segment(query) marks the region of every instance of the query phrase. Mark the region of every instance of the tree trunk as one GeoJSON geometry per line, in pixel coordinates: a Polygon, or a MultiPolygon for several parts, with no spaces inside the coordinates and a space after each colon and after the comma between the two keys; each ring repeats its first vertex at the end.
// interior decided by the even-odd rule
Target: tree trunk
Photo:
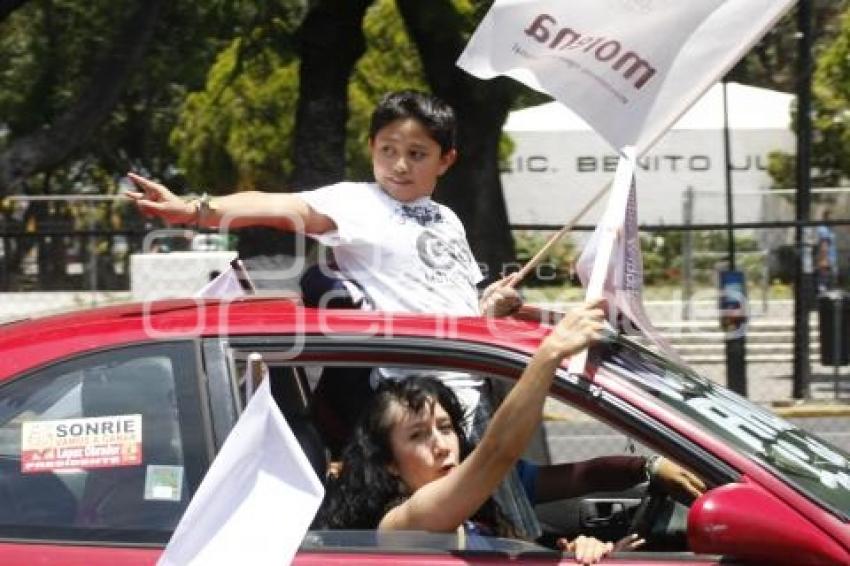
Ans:
{"type": "MultiPolygon", "coordinates": [[[[363,17],[372,0],[319,0],[309,11],[298,31],[298,38],[301,57],[298,107],[296,113],[294,139],[294,169],[290,184],[296,190],[310,189],[340,181],[345,177],[345,155],[346,125],[348,118],[348,85],[354,66],[365,50],[365,40],[362,29],[363,17]]],[[[239,242],[239,256],[248,260],[247,266],[255,271],[286,270],[289,260],[280,256],[293,256],[297,251],[294,239],[302,236],[284,235],[277,231],[263,228],[240,229],[239,242]]],[[[268,281],[268,288],[275,288],[275,281],[268,281]]]]}
{"type": "Polygon", "coordinates": [[[440,181],[436,197],[451,207],[464,223],[472,247],[478,261],[486,265],[485,276],[489,279],[497,278],[507,264],[514,262],[515,256],[499,174],[498,149],[502,127],[517,89],[504,78],[485,82],[478,80],[457,67],[455,62],[464,48],[463,31],[464,22],[448,0],[397,0],[397,5],[410,35],[417,47],[432,91],[454,107],[458,121],[458,161],[440,181]]]}
{"type": "Polygon", "coordinates": [[[294,170],[291,185],[297,189],[313,188],[342,180],[345,174],[345,155],[346,125],[348,118],[348,85],[354,66],[365,50],[365,40],[362,29],[364,15],[372,0],[321,0],[312,7],[298,31],[301,61],[298,106],[295,123],[294,146],[294,170]]]}
{"type": "Polygon", "coordinates": [[[127,19],[123,28],[117,32],[111,45],[105,50],[106,56],[94,71],[88,86],[83,90],[74,104],[48,128],[31,133],[14,141],[0,156],[0,197],[16,191],[27,178],[36,173],[50,169],[60,164],[76,150],[87,142],[100,125],[106,120],[117,103],[127,80],[141,59],[150,40],[164,0],[140,0],[136,12],[127,19]]]}

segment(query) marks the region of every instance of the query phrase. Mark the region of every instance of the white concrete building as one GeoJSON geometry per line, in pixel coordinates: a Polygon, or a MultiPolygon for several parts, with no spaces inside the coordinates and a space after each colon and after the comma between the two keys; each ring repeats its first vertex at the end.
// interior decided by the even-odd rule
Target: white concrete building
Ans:
{"type": "MultiPolygon", "coordinates": [[[[562,225],[575,215],[592,195],[613,178],[617,163],[617,153],[577,115],[559,103],[553,102],[510,113],[504,129],[515,143],[515,150],[503,170],[502,181],[511,224],[539,223],[562,225]]],[[[640,160],[637,176],[639,221],[644,224],[678,224],[683,222],[683,193],[689,186],[695,190],[694,223],[726,222],[723,128],[723,87],[718,83],[696,102],[640,160]]],[[[795,153],[795,133],[790,129],[793,95],[729,82],[727,91],[736,221],[757,221],[763,218],[763,199],[760,192],[768,189],[771,181],[766,171],[769,152],[795,153]]],[[[604,201],[588,213],[581,224],[594,224],[602,212],[604,201]]]]}

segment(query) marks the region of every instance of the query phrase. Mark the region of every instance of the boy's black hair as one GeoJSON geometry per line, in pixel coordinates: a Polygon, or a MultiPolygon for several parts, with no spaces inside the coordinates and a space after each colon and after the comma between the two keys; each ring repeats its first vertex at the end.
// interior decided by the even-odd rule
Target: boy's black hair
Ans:
{"type": "Polygon", "coordinates": [[[456,147],[456,121],[454,111],[451,106],[435,96],[414,90],[404,90],[388,93],[382,98],[375,108],[372,114],[369,132],[369,139],[374,140],[378,132],[388,124],[398,119],[413,118],[419,121],[426,129],[431,137],[440,145],[442,154],[446,153],[456,147]]]}

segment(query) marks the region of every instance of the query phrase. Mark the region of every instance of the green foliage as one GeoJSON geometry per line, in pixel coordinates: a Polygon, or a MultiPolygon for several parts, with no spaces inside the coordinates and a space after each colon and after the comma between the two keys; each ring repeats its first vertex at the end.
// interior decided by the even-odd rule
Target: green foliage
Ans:
{"type": "MultiPolygon", "coordinates": [[[[728,80],[789,92],[795,91],[797,76],[797,52],[799,41],[797,34],[798,27],[797,10],[791,9],[750,51],[734,68],[728,75],[728,80]]],[[[837,31],[840,14],[850,5],[849,0],[833,0],[815,1],[809,0],[813,23],[815,53],[819,52],[823,45],[829,42],[837,31]]]]}
{"type": "MultiPolygon", "coordinates": [[[[189,95],[170,140],[179,155],[179,164],[191,185],[227,192],[235,188],[282,188],[292,168],[291,145],[298,94],[298,65],[287,39],[293,31],[282,23],[276,34],[268,32],[265,25],[250,34],[252,43],[249,49],[243,39],[236,39],[220,53],[208,74],[204,89],[189,95]]],[[[418,53],[409,40],[393,0],[377,0],[367,13],[364,22],[367,51],[357,63],[349,87],[350,116],[347,126],[346,158],[349,179],[371,179],[371,164],[367,140],[369,122],[374,105],[385,92],[406,88],[427,90],[418,53]]]]}
{"type": "Polygon", "coordinates": [[[38,2],[29,2],[13,13],[0,27],[0,117],[11,138],[48,125],[76,94],[87,78],[88,70],[108,43],[116,21],[120,21],[133,5],[129,0],[119,0],[107,3],[82,3],[71,0],[55,0],[44,8],[38,2]]]}
{"type": "MultiPolygon", "coordinates": [[[[646,285],[663,284],[679,284],[683,275],[683,248],[685,233],[672,231],[661,234],[641,236],[641,245],[644,273],[644,281],[646,285]]],[[[691,234],[692,266],[692,276],[697,284],[713,284],[718,265],[726,261],[728,249],[728,241],[726,233],[722,231],[696,231],[691,234]]],[[[754,281],[760,279],[765,259],[759,252],[758,242],[751,236],[736,236],[736,267],[744,271],[749,281],[754,281]]]]}
{"type": "Polygon", "coordinates": [[[850,10],[841,17],[841,24],[837,34],[818,57],[813,80],[813,126],[816,132],[813,150],[813,163],[819,170],[822,183],[829,186],[834,186],[846,179],[850,173],[850,112],[847,107],[850,103],[850,25],[850,10]]]}
{"type": "Polygon", "coordinates": [[[681,256],[683,236],[681,232],[667,232],[663,234],[649,235],[641,235],[640,240],[644,274],[644,284],[668,283],[678,281],[681,276],[681,256]]]}
{"type": "MultiPolygon", "coordinates": [[[[562,285],[570,281],[572,267],[577,256],[574,244],[568,237],[564,237],[556,243],[552,249],[542,260],[533,274],[529,275],[523,285],[533,287],[538,286],[562,285]]],[[[546,243],[551,235],[538,232],[523,231],[514,233],[514,240],[517,262],[521,265],[525,265],[546,243]]]]}
{"type": "MultiPolygon", "coordinates": [[[[182,1],[168,2],[162,9],[159,25],[143,60],[125,87],[122,97],[98,132],[61,166],[35,175],[27,185],[27,192],[65,193],[79,191],[103,193],[116,191],[115,180],[130,168],[173,181],[175,158],[167,141],[180,105],[188,92],[201,86],[212,56],[221,48],[222,34],[231,34],[235,17],[219,0],[182,1]]],[[[113,45],[124,23],[139,5],[138,0],[116,0],[109,2],[79,2],[75,0],[52,0],[48,2],[27,2],[0,23],[0,152],[21,137],[49,126],[87,92],[101,60],[115,49],[113,45]]]]}
{"type": "MultiPolygon", "coordinates": [[[[783,190],[795,189],[796,185],[796,156],[777,151],[769,152],[767,170],[773,181],[772,189],[783,190]]],[[[792,197],[788,196],[789,200],[792,197]]]]}
{"type": "MultiPolygon", "coordinates": [[[[847,0],[839,0],[832,2],[815,3],[813,7],[815,35],[813,49],[816,62],[812,88],[813,146],[812,150],[813,184],[821,186],[836,186],[845,182],[850,171],[850,130],[848,124],[850,113],[847,109],[850,102],[850,49],[850,13],[847,0]]],[[[794,156],[777,153],[770,155],[768,169],[776,189],[792,189],[796,187],[796,162],[794,156]]],[[[769,56],[757,48],[747,59],[752,64],[757,57],[789,60],[784,65],[789,66],[794,60],[781,54],[778,45],[785,44],[787,53],[793,52],[795,45],[793,21],[785,18],[771,35],[774,46],[773,55],[769,56]]],[[[791,90],[795,86],[789,79],[785,90],[791,90]]],[[[785,71],[782,76],[796,77],[785,71]]]]}
{"type": "MultiPolygon", "coordinates": [[[[641,235],[640,239],[645,285],[680,285],[682,278],[682,263],[684,232],[671,231],[652,235],[641,235]]],[[[692,233],[692,276],[698,285],[714,285],[717,267],[725,262],[728,249],[726,233],[722,231],[700,231],[692,233]]],[[[543,260],[536,274],[530,275],[524,285],[531,287],[562,286],[571,282],[571,270],[582,250],[577,250],[569,238],[563,238],[543,260]]],[[[744,271],[749,281],[757,281],[761,278],[765,259],[759,252],[758,242],[751,236],[735,236],[737,268],[744,271]]],[[[523,231],[514,233],[517,262],[524,266],[546,243],[551,234],[538,232],[523,231]]]]}
{"type": "Polygon", "coordinates": [[[273,49],[267,48],[248,57],[241,57],[242,40],[236,39],[218,57],[208,75],[206,88],[187,97],[180,119],[171,136],[171,142],[177,148],[180,166],[186,171],[188,183],[218,192],[229,192],[236,188],[267,188],[280,187],[291,169],[290,144],[297,99],[297,62],[283,60],[273,49]]]}
{"type": "Polygon", "coordinates": [[[348,175],[353,179],[371,179],[371,161],[368,149],[368,131],[372,110],[383,94],[390,91],[406,89],[428,90],[418,52],[410,40],[393,0],[376,0],[367,12],[363,26],[367,48],[366,52],[356,65],[349,89],[350,115],[346,148],[348,169],[348,175]]]}
{"type": "Polygon", "coordinates": [[[169,139],[177,155],[177,162],[189,185],[216,192],[231,192],[234,188],[251,189],[272,189],[282,187],[291,169],[291,137],[297,100],[298,68],[293,37],[304,12],[304,3],[296,0],[279,2],[261,2],[249,4],[222,1],[218,8],[235,19],[238,36],[230,41],[217,55],[207,73],[204,89],[186,95],[169,139]]]}

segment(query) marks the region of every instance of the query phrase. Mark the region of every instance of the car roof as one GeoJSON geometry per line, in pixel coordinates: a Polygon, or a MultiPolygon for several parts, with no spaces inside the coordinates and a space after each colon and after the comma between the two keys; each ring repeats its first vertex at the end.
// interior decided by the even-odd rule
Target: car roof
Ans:
{"type": "Polygon", "coordinates": [[[204,337],[291,334],[295,332],[311,334],[430,337],[483,343],[531,353],[548,330],[548,326],[526,321],[477,317],[450,317],[442,315],[374,312],[345,309],[321,309],[305,307],[290,298],[250,296],[233,299],[174,299],[106,306],[14,322],[0,327],[0,350],[5,360],[0,366],[0,380],[57,359],[84,352],[118,345],[159,340],[178,340],[204,337]]]}

